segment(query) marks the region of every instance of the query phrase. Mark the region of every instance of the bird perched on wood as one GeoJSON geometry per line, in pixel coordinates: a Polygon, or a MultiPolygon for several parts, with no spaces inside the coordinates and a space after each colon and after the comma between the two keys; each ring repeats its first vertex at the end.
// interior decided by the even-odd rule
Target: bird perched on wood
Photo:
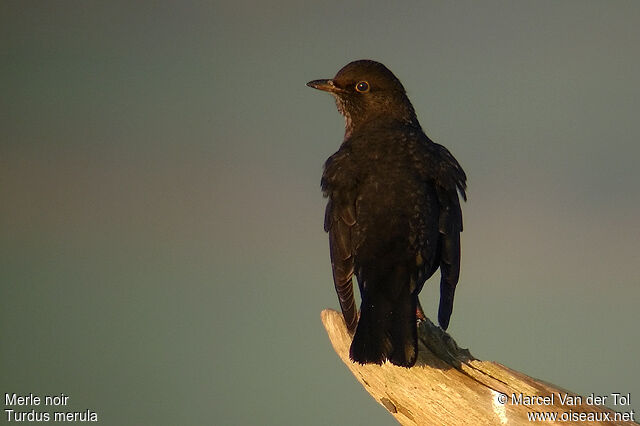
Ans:
{"type": "Polygon", "coordinates": [[[334,78],[310,81],[307,86],[333,94],[339,111],[346,119],[344,140],[339,149],[325,163],[321,184],[324,196],[328,198],[324,222],[325,231],[329,233],[330,253],[334,282],[345,321],[350,333],[355,332],[350,350],[350,359],[360,363],[382,363],[387,359],[396,365],[410,367],[415,364],[417,356],[417,315],[422,311],[417,297],[425,282],[440,267],[441,275],[438,321],[443,330],[448,327],[453,305],[454,294],[460,271],[460,234],[463,228],[458,192],[466,201],[466,175],[458,162],[446,148],[430,140],[423,131],[401,82],[383,64],[369,60],[357,60],[343,67],[334,78]],[[359,320],[354,298],[352,275],[356,275],[362,299],[359,320]]]}

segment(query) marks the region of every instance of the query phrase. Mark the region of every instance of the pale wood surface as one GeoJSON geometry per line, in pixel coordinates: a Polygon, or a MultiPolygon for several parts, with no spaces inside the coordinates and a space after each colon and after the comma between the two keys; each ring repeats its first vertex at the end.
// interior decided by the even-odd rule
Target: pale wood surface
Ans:
{"type": "MultiPolygon", "coordinates": [[[[561,404],[560,397],[577,395],[558,387],[533,378],[495,362],[477,360],[465,349],[460,349],[450,336],[428,320],[419,324],[419,356],[416,365],[411,368],[398,367],[388,363],[381,365],[362,365],[352,362],[348,356],[351,337],[347,331],[342,315],[334,310],[323,310],[321,317],[335,351],[368,393],[390,412],[401,425],[531,425],[536,423],[528,421],[527,412],[572,412],[597,413],[598,418],[603,418],[603,413],[610,413],[611,420],[614,412],[604,406],[588,405],[584,396],[580,405],[561,404]],[[526,397],[554,395],[554,405],[531,404],[525,405],[511,404],[511,396],[521,394],[526,397]],[[500,404],[500,394],[507,395],[507,404],[500,404]]],[[[566,422],[539,421],[541,425],[638,425],[629,421],[586,421],[566,422]]]]}

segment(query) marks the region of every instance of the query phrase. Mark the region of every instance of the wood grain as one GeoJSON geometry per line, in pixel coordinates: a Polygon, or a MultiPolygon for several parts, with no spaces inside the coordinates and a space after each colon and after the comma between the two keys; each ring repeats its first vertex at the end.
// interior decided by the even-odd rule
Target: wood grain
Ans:
{"type": "Polygon", "coordinates": [[[393,415],[401,425],[526,425],[534,424],[528,417],[528,413],[554,412],[570,421],[551,420],[534,422],[546,425],[638,425],[630,421],[614,421],[615,412],[604,406],[587,404],[587,399],[548,383],[528,376],[498,363],[475,359],[468,350],[459,348],[455,341],[445,332],[428,320],[419,323],[419,356],[416,365],[411,368],[397,367],[387,362],[381,366],[373,364],[363,365],[352,362],[348,356],[351,337],[347,331],[342,315],[334,310],[323,310],[321,317],[335,351],[368,393],[393,415]],[[589,416],[582,421],[576,416],[580,413],[589,416]],[[522,394],[522,403],[517,402],[522,394]]]}

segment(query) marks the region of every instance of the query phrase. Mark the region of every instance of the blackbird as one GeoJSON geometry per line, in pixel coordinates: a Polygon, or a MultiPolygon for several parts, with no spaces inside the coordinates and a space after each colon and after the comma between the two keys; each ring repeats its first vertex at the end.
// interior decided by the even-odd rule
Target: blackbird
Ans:
{"type": "Polygon", "coordinates": [[[328,92],[334,97],[339,111],[345,118],[345,136],[339,150],[326,160],[321,183],[323,193],[328,199],[323,227],[329,234],[330,255],[335,287],[348,330],[354,334],[349,356],[354,362],[382,364],[386,359],[396,365],[410,367],[415,364],[417,356],[417,317],[422,311],[417,297],[425,282],[440,267],[441,275],[438,321],[443,329],[447,329],[453,307],[454,294],[460,271],[460,234],[463,230],[462,215],[458,193],[466,201],[466,175],[458,162],[446,148],[430,140],[423,131],[401,82],[383,64],[369,60],[359,60],[347,64],[331,79],[313,80],[306,84],[310,87],[328,92]],[[355,273],[361,296],[360,314],[358,318],[351,279],[355,273]]]}

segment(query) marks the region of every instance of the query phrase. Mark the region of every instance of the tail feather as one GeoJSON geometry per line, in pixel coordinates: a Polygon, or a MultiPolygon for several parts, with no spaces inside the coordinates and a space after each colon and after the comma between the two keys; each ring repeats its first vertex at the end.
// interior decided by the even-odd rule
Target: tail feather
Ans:
{"type": "Polygon", "coordinates": [[[393,364],[406,367],[410,367],[415,364],[417,356],[417,320],[416,316],[417,308],[417,297],[410,295],[398,303],[392,315],[391,334],[392,350],[388,358],[393,364]]]}
{"type": "Polygon", "coordinates": [[[353,361],[363,364],[370,363],[381,364],[387,359],[396,365],[410,367],[415,364],[417,356],[417,324],[416,319],[417,297],[409,294],[394,303],[384,300],[378,300],[373,304],[364,299],[361,309],[361,314],[350,350],[350,357],[353,361]]]}
{"type": "Polygon", "coordinates": [[[387,359],[392,347],[391,341],[389,335],[390,321],[389,309],[384,309],[379,303],[371,304],[366,299],[362,301],[360,317],[350,349],[350,357],[353,361],[363,364],[370,363],[381,364],[387,359]]]}

